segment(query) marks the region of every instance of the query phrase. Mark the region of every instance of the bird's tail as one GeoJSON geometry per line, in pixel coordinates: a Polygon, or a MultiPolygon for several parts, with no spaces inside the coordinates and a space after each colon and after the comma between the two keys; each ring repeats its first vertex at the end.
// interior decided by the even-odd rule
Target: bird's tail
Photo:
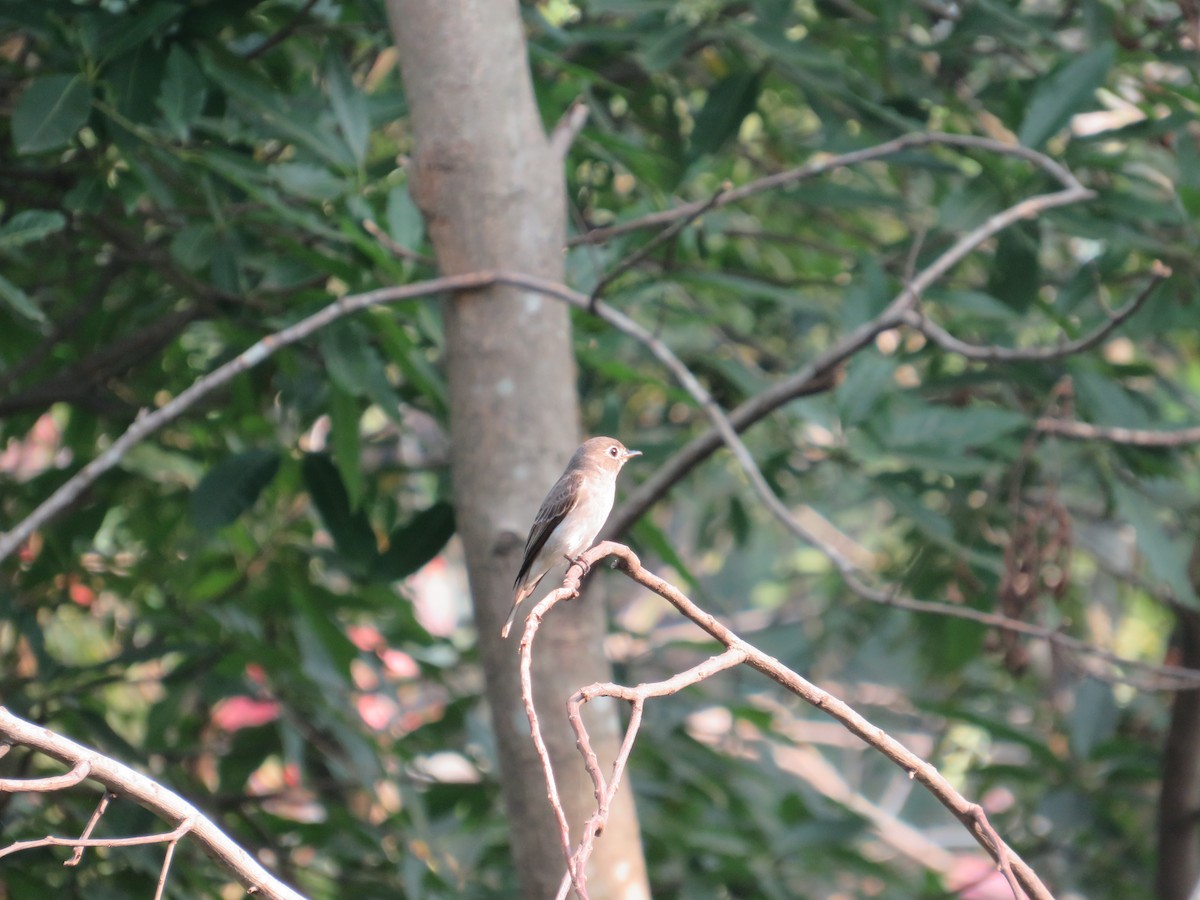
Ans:
{"type": "Polygon", "coordinates": [[[501,631],[501,638],[506,640],[516,617],[519,605],[528,597],[532,594],[541,580],[545,573],[543,573],[536,578],[519,586],[515,592],[513,604],[508,617],[501,631]]]}

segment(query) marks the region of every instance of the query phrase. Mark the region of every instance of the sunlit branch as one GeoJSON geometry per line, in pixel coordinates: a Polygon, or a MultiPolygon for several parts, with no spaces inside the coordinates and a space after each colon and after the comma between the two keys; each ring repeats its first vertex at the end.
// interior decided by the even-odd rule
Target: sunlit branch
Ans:
{"type": "Polygon", "coordinates": [[[82,836],[77,838],[52,836],[13,843],[0,851],[0,857],[37,847],[64,846],[77,848],[77,853],[66,864],[77,863],[78,849],[86,847],[122,847],[167,842],[168,850],[159,883],[165,883],[174,843],[186,836],[197,841],[207,854],[237,879],[251,894],[271,900],[304,900],[301,895],[271,874],[250,854],[229,837],[219,826],[186,800],[152,779],[123,764],[0,707],[0,742],[28,747],[71,767],[71,780],[67,783],[61,775],[58,788],[44,787],[51,779],[10,779],[0,783],[0,792],[61,789],[77,784],[85,778],[103,784],[105,794],[82,836]],[[132,800],[175,827],[170,832],[119,838],[93,838],[88,836],[104,810],[109,794],[132,800]]]}
{"type": "Polygon", "coordinates": [[[1036,419],[1035,427],[1038,431],[1060,437],[1084,441],[1096,441],[1152,448],[1176,448],[1200,443],[1200,425],[1174,430],[1135,429],[1110,426],[1100,426],[1077,421],[1047,417],[1036,419]]]}
{"type": "Polygon", "coordinates": [[[70,771],[61,775],[41,778],[23,779],[0,779],[0,792],[12,793],[25,792],[52,792],[61,790],[78,784],[88,777],[91,767],[87,760],[77,760],[70,771]]]}
{"type": "MultiPolygon", "coordinates": [[[[88,839],[112,800],[116,799],[117,795],[110,791],[105,790],[93,813],[80,836],[83,839],[88,839]]],[[[67,866],[78,866],[82,861],[85,850],[84,845],[79,845],[70,859],[63,864],[67,866]]]]}
{"type": "MultiPolygon", "coordinates": [[[[570,701],[570,718],[580,739],[580,749],[597,793],[597,812],[589,820],[578,848],[568,855],[568,881],[581,897],[586,897],[585,861],[597,834],[603,831],[606,814],[625,767],[646,698],[669,695],[741,663],[753,668],[838,721],[852,733],[890,759],[921,784],[961,822],[1005,874],[1016,897],[1020,896],[1017,884],[1034,900],[1052,900],[1052,895],[1029,866],[997,834],[980,806],[965,799],[935,768],[846,704],[732,632],[713,616],[697,606],[676,587],[643,568],[637,556],[624,545],[604,541],[582,555],[589,568],[608,556],[617,557],[617,567],[634,580],[670,602],[677,610],[726,647],[727,651],[663,682],[633,687],[600,683],[583,688],[570,701]],[[634,711],[611,778],[605,779],[577,711],[584,702],[604,695],[631,701],[634,711]]],[[[577,597],[584,568],[576,563],[569,568],[562,585],[542,599],[528,615],[519,648],[522,674],[522,693],[536,744],[541,725],[533,713],[532,680],[528,677],[536,636],[543,619],[557,603],[577,597]]],[[[547,757],[540,753],[551,797],[557,796],[553,770],[547,757]]]]}
{"type": "Polygon", "coordinates": [[[587,121],[590,112],[585,100],[581,97],[575,100],[559,120],[547,139],[551,150],[560,159],[564,158],[587,121]]]}
{"type": "Polygon", "coordinates": [[[188,833],[192,827],[191,821],[185,821],[170,832],[142,835],[120,838],[79,838],[48,836],[38,839],[18,841],[0,850],[0,858],[19,852],[46,846],[85,847],[98,847],[113,848],[139,846],[160,843],[173,843],[188,833]]]}

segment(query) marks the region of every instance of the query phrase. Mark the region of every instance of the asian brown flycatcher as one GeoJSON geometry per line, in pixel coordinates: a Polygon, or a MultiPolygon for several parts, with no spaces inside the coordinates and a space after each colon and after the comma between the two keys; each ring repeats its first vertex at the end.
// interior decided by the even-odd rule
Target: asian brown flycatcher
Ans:
{"type": "Polygon", "coordinates": [[[522,563],[514,584],[514,604],[500,636],[507,637],[521,602],[533,593],[541,579],[562,558],[573,564],[579,555],[590,547],[610,514],[614,502],[616,478],[623,466],[630,458],[641,455],[640,451],[627,450],[620,441],[609,437],[594,437],[584,442],[573,454],[563,474],[551,488],[543,501],[528,535],[522,563]]]}

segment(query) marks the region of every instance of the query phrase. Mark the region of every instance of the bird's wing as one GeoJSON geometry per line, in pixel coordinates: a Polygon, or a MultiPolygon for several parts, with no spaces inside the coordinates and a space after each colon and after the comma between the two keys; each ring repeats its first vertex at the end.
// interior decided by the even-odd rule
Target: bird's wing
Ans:
{"type": "Polygon", "coordinates": [[[542,503],[528,536],[522,563],[514,584],[514,590],[518,587],[529,573],[533,564],[552,533],[568,514],[578,503],[582,495],[581,486],[583,475],[578,472],[571,472],[563,475],[554,485],[542,503]]]}

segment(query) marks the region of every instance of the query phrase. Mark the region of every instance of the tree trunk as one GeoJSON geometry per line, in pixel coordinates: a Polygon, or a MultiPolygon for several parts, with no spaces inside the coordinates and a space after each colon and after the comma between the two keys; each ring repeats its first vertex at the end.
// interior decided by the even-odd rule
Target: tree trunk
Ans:
{"type": "MultiPolygon", "coordinates": [[[[498,631],[512,601],[512,584],[528,528],[546,490],[559,475],[578,440],[578,410],[568,311],[555,301],[520,290],[501,287],[460,295],[444,302],[453,471],[458,529],[463,540],[501,767],[515,860],[525,898],[553,897],[566,866],[519,694],[517,636],[501,642],[498,631]]],[[[441,271],[446,275],[499,267],[561,281],[565,232],[562,161],[551,151],[534,102],[518,5],[512,0],[388,0],[389,15],[398,49],[416,144],[411,171],[413,196],[425,217],[441,271]]],[[[603,609],[585,599],[556,609],[539,633],[533,673],[539,712],[575,838],[595,799],[565,717],[565,699],[580,686],[611,677],[602,651],[603,609]]],[[[624,790],[589,868],[589,885],[594,898],[649,896],[637,822],[629,790],[624,790]]],[[[609,705],[588,722],[603,759],[614,756],[618,742],[615,710],[609,705]]]]}
{"type": "MultiPolygon", "coordinates": [[[[1163,754],[1159,817],[1157,880],[1157,894],[1160,900],[1191,900],[1200,880],[1200,691],[1181,690],[1175,693],[1163,754]]],[[[1191,668],[1200,668],[1200,613],[1177,607],[1177,635],[1180,652],[1175,664],[1191,668]]]]}

